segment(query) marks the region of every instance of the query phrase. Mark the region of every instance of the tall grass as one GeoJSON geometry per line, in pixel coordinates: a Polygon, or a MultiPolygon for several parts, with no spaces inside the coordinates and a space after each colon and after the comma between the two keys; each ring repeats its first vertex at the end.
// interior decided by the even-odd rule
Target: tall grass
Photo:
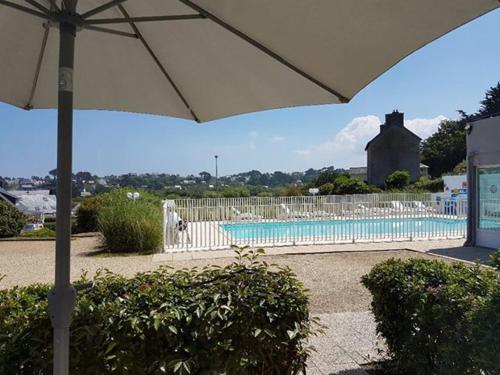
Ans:
{"type": "Polygon", "coordinates": [[[160,246],[163,238],[162,229],[162,212],[160,204],[156,204],[150,201],[140,199],[134,202],[122,195],[120,196],[116,195],[109,200],[108,204],[99,211],[98,220],[98,227],[104,238],[104,245],[107,251],[114,252],[155,252],[160,246]]]}

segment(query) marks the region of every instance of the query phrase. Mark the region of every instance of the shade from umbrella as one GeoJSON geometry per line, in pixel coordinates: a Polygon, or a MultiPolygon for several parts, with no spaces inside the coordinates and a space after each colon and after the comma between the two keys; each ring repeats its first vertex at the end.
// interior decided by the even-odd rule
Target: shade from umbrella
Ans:
{"type": "Polygon", "coordinates": [[[72,108],[116,110],[166,115],[203,122],[241,113],[290,106],[347,102],[365,86],[407,55],[455,28],[500,6],[498,0],[258,0],[244,1],[222,0],[0,0],[0,100],[22,108],[58,108],[57,224],[55,288],[49,293],[49,310],[54,330],[54,375],[67,375],[69,362],[69,329],[75,296],[70,280],[70,226],[71,204],[72,125],[72,108]]]}

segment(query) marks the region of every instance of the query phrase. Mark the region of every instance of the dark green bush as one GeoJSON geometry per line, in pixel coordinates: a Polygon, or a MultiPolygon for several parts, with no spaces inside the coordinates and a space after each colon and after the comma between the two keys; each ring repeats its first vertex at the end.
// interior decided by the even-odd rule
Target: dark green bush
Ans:
{"type": "Polygon", "coordinates": [[[44,224],[44,228],[51,229],[49,230],[55,231],[56,229],[56,223],[54,222],[46,222],[45,220],[44,224]]]}
{"type": "Polygon", "coordinates": [[[334,182],[333,194],[341,195],[352,194],[365,194],[369,193],[374,192],[374,188],[359,180],[355,178],[352,178],[346,175],[342,175],[337,177],[334,182]]]}
{"type": "MultiPolygon", "coordinates": [[[[288,268],[270,269],[265,263],[255,260],[253,254],[246,253],[235,263],[224,268],[209,267],[202,270],[182,270],[174,272],[164,267],[154,272],[139,274],[130,279],[108,273],[96,275],[88,288],[79,291],[71,331],[71,347],[70,374],[75,375],[116,374],[122,375],[168,374],[297,375],[304,367],[310,349],[306,339],[317,330],[308,312],[308,298],[302,285],[288,268]]],[[[47,284],[0,290],[0,373],[12,375],[51,374],[52,352],[51,326],[47,314],[47,284]]],[[[86,280],[81,280],[80,286],[85,285],[86,280]]]]}
{"type": "Polygon", "coordinates": [[[395,171],[387,177],[386,182],[386,184],[387,188],[392,189],[403,189],[409,185],[410,181],[410,173],[407,171],[395,171]]]}
{"type": "Polygon", "coordinates": [[[103,207],[104,203],[104,195],[97,195],[99,196],[94,196],[83,199],[77,211],[77,223],[76,227],[78,231],[82,233],[89,232],[96,232],[98,229],[98,214],[99,210],[103,207]]]}
{"type": "Polygon", "coordinates": [[[13,206],[9,204],[2,200],[0,200],[0,238],[14,237],[19,235],[26,222],[26,216],[13,206]]]}
{"type": "Polygon", "coordinates": [[[499,305],[498,299],[499,281],[499,274],[496,270],[458,264],[448,265],[443,262],[418,259],[413,259],[405,261],[392,259],[375,266],[371,272],[362,278],[362,283],[369,289],[373,296],[372,308],[377,324],[377,331],[385,338],[391,360],[390,367],[394,374],[417,375],[482,374],[497,374],[499,369],[498,354],[500,332],[498,327],[499,305]]]}
{"type": "Polygon", "coordinates": [[[334,187],[335,187],[333,183],[326,183],[320,186],[319,187],[319,194],[322,195],[329,195],[333,194],[334,187]]]}
{"type": "Polygon", "coordinates": [[[432,180],[425,177],[422,177],[414,183],[410,188],[414,189],[415,190],[423,190],[433,192],[439,192],[444,191],[444,183],[442,179],[440,178],[434,179],[432,180]]]}
{"type": "Polygon", "coordinates": [[[161,200],[152,194],[141,192],[140,198],[135,201],[128,198],[125,190],[120,189],[106,195],[103,207],[99,210],[98,219],[98,228],[103,236],[105,249],[110,252],[152,252],[158,249],[162,242],[163,238],[162,228],[163,226],[163,216],[161,200]]]}

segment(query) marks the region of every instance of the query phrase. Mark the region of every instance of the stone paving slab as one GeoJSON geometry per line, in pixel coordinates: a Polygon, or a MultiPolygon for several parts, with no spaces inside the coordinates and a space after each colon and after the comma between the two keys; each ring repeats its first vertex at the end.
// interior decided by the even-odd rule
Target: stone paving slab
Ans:
{"type": "Polygon", "coordinates": [[[377,339],[375,322],[371,312],[367,311],[365,312],[351,312],[327,314],[321,314],[317,315],[320,319],[322,324],[326,326],[325,332],[311,340],[311,344],[315,346],[317,351],[311,354],[308,365],[307,375],[367,375],[367,372],[362,369],[359,365],[383,359],[383,344],[377,339]]]}

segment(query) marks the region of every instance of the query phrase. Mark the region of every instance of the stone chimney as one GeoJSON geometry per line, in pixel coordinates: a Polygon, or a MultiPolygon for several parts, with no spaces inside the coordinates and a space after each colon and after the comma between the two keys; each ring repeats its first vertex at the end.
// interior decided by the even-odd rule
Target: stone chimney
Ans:
{"type": "Polygon", "coordinates": [[[403,127],[404,125],[404,113],[400,113],[398,110],[394,110],[392,113],[388,114],[385,115],[385,125],[388,126],[398,126],[403,127]]]}
{"type": "Polygon", "coordinates": [[[380,125],[380,132],[382,132],[383,131],[389,127],[393,126],[404,127],[404,113],[401,113],[397,110],[392,111],[394,112],[385,115],[385,124],[380,125]]]}

